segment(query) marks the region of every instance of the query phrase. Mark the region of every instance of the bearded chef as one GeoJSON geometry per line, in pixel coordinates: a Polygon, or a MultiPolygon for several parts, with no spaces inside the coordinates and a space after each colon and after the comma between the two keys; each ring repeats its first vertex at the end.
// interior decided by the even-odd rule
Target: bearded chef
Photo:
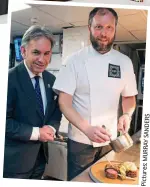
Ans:
{"type": "Polygon", "coordinates": [[[137,95],[137,89],[135,76],[131,60],[125,55],[113,49],[112,45],[115,38],[116,28],[118,20],[118,15],[112,8],[95,8],[89,13],[88,28],[89,28],[91,45],[84,48],[68,57],[65,62],[66,66],[62,69],[57,77],[53,87],[54,91],[59,94],[59,102],[60,108],[64,115],[69,120],[68,137],[69,137],[68,144],[68,153],[67,157],[68,167],[68,180],[70,180],[76,176],[100,158],[100,154],[105,145],[109,145],[110,138],[114,140],[117,136],[117,131],[124,133],[129,131],[131,118],[136,106],[135,95],[137,95]],[[117,118],[120,94],[122,98],[122,105],[123,115],[117,118]]]}

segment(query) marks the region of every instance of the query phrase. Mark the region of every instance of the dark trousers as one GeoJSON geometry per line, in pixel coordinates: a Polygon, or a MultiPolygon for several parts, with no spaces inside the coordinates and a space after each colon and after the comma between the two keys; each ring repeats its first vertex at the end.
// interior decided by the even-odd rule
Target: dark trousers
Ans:
{"type": "MultiPolygon", "coordinates": [[[[3,177],[6,178],[12,178],[27,179],[41,179],[45,169],[46,162],[44,154],[43,148],[41,145],[41,149],[40,147],[39,153],[36,160],[34,167],[29,172],[25,173],[12,173],[6,172],[8,173],[3,173],[3,177]]],[[[29,158],[28,158],[26,159],[31,159],[29,158]]]]}
{"type": "Polygon", "coordinates": [[[94,148],[93,147],[92,145],[84,144],[77,142],[74,141],[70,139],[68,139],[68,143],[67,144],[68,148],[67,159],[67,180],[69,181],[71,180],[94,163],[99,160],[101,155],[102,147],[98,147],[94,148]]]}

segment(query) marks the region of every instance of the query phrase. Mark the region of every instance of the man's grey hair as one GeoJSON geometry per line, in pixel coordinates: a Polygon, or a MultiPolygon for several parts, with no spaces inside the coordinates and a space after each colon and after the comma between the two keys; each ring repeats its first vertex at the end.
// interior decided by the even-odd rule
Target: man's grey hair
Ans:
{"type": "Polygon", "coordinates": [[[27,46],[30,41],[33,40],[40,39],[38,38],[44,37],[48,39],[51,43],[51,47],[53,47],[55,43],[54,37],[50,30],[47,28],[42,26],[36,25],[34,25],[30,27],[29,28],[24,34],[22,40],[21,46],[25,47],[26,46],[27,46]]]}

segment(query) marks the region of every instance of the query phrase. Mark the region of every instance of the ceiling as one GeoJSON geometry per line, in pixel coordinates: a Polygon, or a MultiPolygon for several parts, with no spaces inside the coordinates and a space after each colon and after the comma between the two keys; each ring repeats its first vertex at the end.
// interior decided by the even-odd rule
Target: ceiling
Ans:
{"type": "MultiPolygon", "coordinates": [[[[143,5],[147,6],[145,5],[150,5],[150,0],[145,0],[142,2],[136,2],[136,0],[110,0],[112,1],[108,0],[104,0],[106,1],[100,0],[82,0],[82,2],[94,3],[92,2],[96,3],[100,3],[111,4],[109,3],[114,4],[129,5],[143,6],[143,5]]],[[[77,2],[81,2],[81,0],[73,0],[71,1],[77,2]]]]}
{"type": "MultiPolygon", "coordinates": [[[[70,27],[74,27],[87,26],[89,12],[94,8],[90,7],[64,6],[54,5],[31,5],[31,8],[23,9],[25,10],[17,11],[12,13],[11,34],[11,38],[18,35],[22,35],[28,28],[29,26],[33,24],[33,22],[38,22],[38,24],[44,25],[50,28],[53,33],[62,33],[64,28],[70,27]]],[[[117,29],[116,41],[120,42],[124,42],[141,43],[146,41],[146,37],[147,17],[147,11],[145,10],[120,9],[114,9],[117,11],[119,18],[117,29]]]]}

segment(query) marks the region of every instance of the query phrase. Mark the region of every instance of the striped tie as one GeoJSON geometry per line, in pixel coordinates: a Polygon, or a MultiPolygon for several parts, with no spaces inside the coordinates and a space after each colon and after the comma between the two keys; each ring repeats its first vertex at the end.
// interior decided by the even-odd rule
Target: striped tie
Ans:
{"type": "Polygon", "coordinates": [[[35,76],[34,79],[35,77],[35,89],[37,101],[39,108],[41,112],[42,117],[44,120],[44,110],[42,98],[41,93],[39,82],[39,76],[35,76]]]}

